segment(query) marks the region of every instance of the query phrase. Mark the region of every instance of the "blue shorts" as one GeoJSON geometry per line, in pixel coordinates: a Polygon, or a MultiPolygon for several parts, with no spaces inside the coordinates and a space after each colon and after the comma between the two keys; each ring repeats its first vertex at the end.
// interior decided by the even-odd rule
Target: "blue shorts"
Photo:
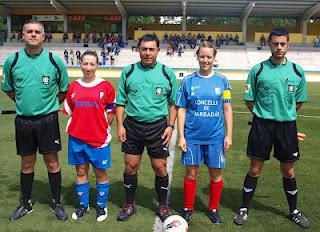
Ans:
{"type": "Polygon", "coordinates": [[[87,144],[76,138],[71,136],[69,136],[68,145],[68,164],[73,165],[78,165],[82,164],[91,163],[93,167],[101,169],[107,169],[111,167],[111,166],[110,143],[108,146],[101,148],[97,148],[87,144]]]}
{"type": "Polygon", "coordinates": [[[223,144],[214,144],[206,145],[192,144],[188,143],[187,146],[187,152],[182,152],[182,156],[181,161],[182,164],[188,166],[192,165],[196,166],[200,166],[203,160],[205,164],[206,164],[208,168],[224,168],[225,166],[225,161],[224,148],[223,144]]]}

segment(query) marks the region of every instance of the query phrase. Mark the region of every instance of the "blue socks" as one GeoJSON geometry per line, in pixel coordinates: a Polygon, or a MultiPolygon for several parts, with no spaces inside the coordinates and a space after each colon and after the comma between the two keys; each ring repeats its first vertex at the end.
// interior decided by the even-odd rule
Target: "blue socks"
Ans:
{"type": "Polygon", "coordinates": [[[79,184],[76,183],[76,187],[75,187],[77,195],[78,195],[79,200],[79,204],[82,205],[87,208],[89,205],[89,189],[90,187],[89,182],[85,182],[87,183],[79,184]]]}
{"type": "Polygon", "coordinates": [[[96,183],[97,197],[97,207],[101,208],[105,208],[106,207],[109,193],[109,190],[110,182],[106,182],[108,183],[96,183]]]}

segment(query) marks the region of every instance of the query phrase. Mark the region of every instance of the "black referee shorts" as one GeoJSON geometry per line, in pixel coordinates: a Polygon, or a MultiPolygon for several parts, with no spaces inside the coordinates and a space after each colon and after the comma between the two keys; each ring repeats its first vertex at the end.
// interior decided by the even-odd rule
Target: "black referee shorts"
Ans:
{"type": "Polygon", "coordinates": [[[281,162],[293,162],[299,159],[300,155],[298,144],[296,121],[280,122],[272,120],[258,118],[254,115],[251,129],[248,138],[247,154],[251,159],[262,160],[269,160],[272,147],[274,148],[274,157],[281,162]]]}
{"type": "Polygon", "coordinates": [[[47,115],[35,116],[30,117],[17,115],[15,120],[16,142],[17,155],[27,155],[36,153],[38,149],[40,154],[49,154],[56,153],[61,150],[61,143],[58,116],[57,112],[54,112],[47,115]]]}
{"type": "Polygon", "coordinates": [[[143,153],[144,147],[146,147],[149,156],[153,158],[157,158],[161,159],[169,156],[168,148],[163,145],[163,139],[161,138],[167,126],[167,121],[166,117],[154,122],[148,123],[150,122],[141,122],[137,121],[131,117],[127,117],[124,121],[124,125],[126,132],[127,139],[122,145],[122,152],[128,154],[139,155],[143,153]]]}

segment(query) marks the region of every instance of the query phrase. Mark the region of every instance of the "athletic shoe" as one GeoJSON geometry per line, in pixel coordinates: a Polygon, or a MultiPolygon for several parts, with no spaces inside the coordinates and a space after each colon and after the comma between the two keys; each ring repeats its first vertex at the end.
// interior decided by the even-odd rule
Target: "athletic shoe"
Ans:
{"type": "Polygon", "coordinates": [[[218,210],[209,210],[208,216],[212,223],[218,225],[222,224],[222,221],[219,215],[218,210]]]}
{"type": "Polygon", "coordinates": [[[89,210],[89,207],[86,207],[82,205],[80,205],[80,207],[75,210],[72,215],[72,219],[76,220],[80,218],[86,214],[89,210]]]}
{"type": "Polygon", "coordinates": [[[96,219],[98,222],[102,222],[103,221],[107,218],[108,212],[107,208],[105,207],[106,208],[97,207],[96,210],[96,219]]]}
{"type": "Polygon", "coordinates": [[[29,199],[28,203],[24,204],[22,204],[18,207],[17,208],[14,212],[10,217],[9,220],[14,221],[12,220],[16,220],[20,218],[25,215],[33,212],[32,205],[31,199],[30,201],[29,199]]]}
{"type": "Polygon", "coordinates": [[[246,208],[240,208],[237,215],[234,218],[233,222],[237,225],[242,225],[246,222],[248,215],[248,209],[246,208]]]}
{"type": "Polygon", "coordinates": [[[304,228],[309,228],[310,224],[307,218],[304,216],[303,215],[299,210],[295,209],[292,213],[291,211],[288,216],[290,220],[291,220],[301,227],[304,228]]]}
{"type": "Polygon", "coordinates": [[[187,208],[186,207],[183,211],[183,212],[181,216],[188,222],[191,220],[192,214],[192,210],[191,210],[187,208]]]}
{"type": "Polygon", "coordinates": [[[157,217],[158,215],[159,217],[162,222],[172,214],[171,211],[170,207],[166,205],[160,205],[158,208],[157,212],[156,213],[157,217]]]}
{"type": "Polygon", "coordinates": [[[128,220],[130,216],[131,216],[136,212],[135,205],[136,204],[131,204],[125,203],[127,204],[124,204],[122,211],[118,214],[117,219],[119,221],[124,221],[128,220]]]}
{"type": "Polygon", "coordinates": [[[54,203],[53,206],[53,212],[56,216],[58,220],[64,221],[68,219],[68,216],[61,203],[60,204],[54,203]]]}

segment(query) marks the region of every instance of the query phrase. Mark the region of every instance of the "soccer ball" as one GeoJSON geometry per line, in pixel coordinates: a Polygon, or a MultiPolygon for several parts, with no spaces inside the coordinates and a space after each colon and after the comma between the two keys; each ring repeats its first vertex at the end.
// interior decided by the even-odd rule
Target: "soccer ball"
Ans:
{"type": "Polygon", "coordinates": [[[182,217],[178,215],[171,215],[173,216],[169,216],[163,223],[162,231],[165,232],[188,232],[188,224],[186,220],[182,217]]]}

